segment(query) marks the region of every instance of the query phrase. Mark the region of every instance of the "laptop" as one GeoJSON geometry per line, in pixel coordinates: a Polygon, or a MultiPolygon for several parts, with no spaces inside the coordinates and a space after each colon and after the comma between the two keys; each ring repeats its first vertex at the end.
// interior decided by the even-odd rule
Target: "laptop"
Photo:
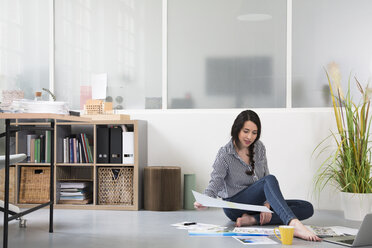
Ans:
{"type": "Polygon", "coordinates": [[[372,227],[372,213],[370,213],[365,216],[363,221],[358,231],[357,235],[341,236],[325,238],[322,240],[329,242],[338,244],[346,246],[353,247],[372,245],[372,237],[371,233],[372,227]]]}

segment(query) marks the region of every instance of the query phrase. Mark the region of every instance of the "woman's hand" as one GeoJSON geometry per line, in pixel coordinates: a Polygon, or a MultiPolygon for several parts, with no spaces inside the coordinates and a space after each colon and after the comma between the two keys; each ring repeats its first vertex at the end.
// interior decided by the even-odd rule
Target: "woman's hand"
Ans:
{"type": "Polygon", "coordinates": [[[199,203],[195,201],[194,204],[194,209],[195,207],[198,211],[199,210],[205,209],[208,208],[199,203]]]}
{"type": "MultiPolygon", "coordinates": [[[[260,215],[260,225],[262,225],[266,224],[270,222],[272,217],[272,213],[266,212],[261,212],[260,215]]],[[[269,203],[265,203],[264,206],[265,206],[269,209],[270,209],[270,205],[269,203]]]]}

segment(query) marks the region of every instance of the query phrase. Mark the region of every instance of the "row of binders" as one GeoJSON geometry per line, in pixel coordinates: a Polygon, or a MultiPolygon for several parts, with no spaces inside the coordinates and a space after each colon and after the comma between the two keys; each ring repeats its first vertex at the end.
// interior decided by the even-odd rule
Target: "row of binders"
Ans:
{"type": "Polygon", "coordinates": [[[134,164],[134,132],[128,132],[124,124],[123,126],[103,127],[97,127],[97,163],[111,163],[130,164],[134,164]]]}
{"type": "Polygon", "coordinates": [[[63,204],[87,204],[92,203],[93,197],[92,188],[92,184],[88,182],[60,182],[59,200],[58,203],[63,204]]]}
{"type": "Polygon", "coordinates": [[[51,131],[46,131],[45,134],[27,134],[27,161],[33,163],[50,163],[51,159],[51,131]]]}
{"type": "Polygon", "coordinates": [[[63,139],[63,162],[66,163],[93,163],[92,149],[91,148],[86,134],[85,133],[81,133],[79,134],[73,134],[68,136],[63,139]]]}

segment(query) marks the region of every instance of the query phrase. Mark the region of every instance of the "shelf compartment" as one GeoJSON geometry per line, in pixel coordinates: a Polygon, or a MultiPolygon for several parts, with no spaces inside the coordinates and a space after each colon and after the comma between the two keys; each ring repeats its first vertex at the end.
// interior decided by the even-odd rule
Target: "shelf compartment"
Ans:
{"type": "Polygon", "coordinates": [[[92,166],[56,166],[57,187],[56,192],[57,204],[82,205],[93,204],[93,173],[94,171],[92,166]],[[73,189],[65,189],[61,186],[64,184],[69,184],[73,186],[73,189]],[[68,190],[70,192],[64,192],[68,190]],[[64,194],[66,196],[61,196],[64,194]]]}
{"type": "Polygon", "coordinates": [[[133,167],[98,167],[98,205],[123,205],[132,206],[134,199],[134,189],[133,185],[134,171],[133,167]]]}
{"type": "Polygon", "coordinates": [[[93,167],[91,166],[58,166],[56,171],[57,181],[61,181],[59,180],[65,181],[69,180],[71,181],[75,180],[84,181],[92,181],[93,179],[93,167]]]}
{"type": "MultiPolygon", "coordinates": [[[[86,149],[86,151],[90,153],[91,162],[94,162],[93,145],[93,126],[89,125],[81,125],[83,124],[75,125],[62,125],[58,124],[57,127],[57,147],[58,151],[56,155],[57,159],[57,163],[60,164],[64,163],[65,159],[66,159],[67,163],[65,164],[72,164],[71,162],[68,162],[71,158],[72,151],[75,157],[79,153],[79,158],[85,154],[82,138],[81,139],[80,134],[85,134],[86,140],[88,143],[86,149]],[[76,143],[74,144],[80,143],[81,149],[76,148],[76,151],[72,149],[72,144],[74,143],[64,144],[64,140],[67,138],[74,139],[76,143]],[[66,158],[64,156],[65,153],[67,153],[66,158]]],[[[78,162],[74,164],[79,164],[79,160],[78,162]]],[[[83,164],[89,164],[88,162],[83,164]]]]}
{"type": "Polygon", "coordinates": [[[50,167],[38,167],[22,166],[21,168],[19,194],[19,203],[44,203],[49,201],[50,197],[50,167]]]}

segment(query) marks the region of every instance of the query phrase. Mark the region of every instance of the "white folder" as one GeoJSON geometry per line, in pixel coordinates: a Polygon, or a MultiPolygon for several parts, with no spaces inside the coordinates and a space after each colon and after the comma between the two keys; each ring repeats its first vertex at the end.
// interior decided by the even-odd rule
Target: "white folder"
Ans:
{"type": "Polygon", "coordinates": [[[123,158],[123,164],[134,164],[134,132],[122,132],[123,138],[122,140],[123,144],[123,150],[122,154],[123,158]]]}

